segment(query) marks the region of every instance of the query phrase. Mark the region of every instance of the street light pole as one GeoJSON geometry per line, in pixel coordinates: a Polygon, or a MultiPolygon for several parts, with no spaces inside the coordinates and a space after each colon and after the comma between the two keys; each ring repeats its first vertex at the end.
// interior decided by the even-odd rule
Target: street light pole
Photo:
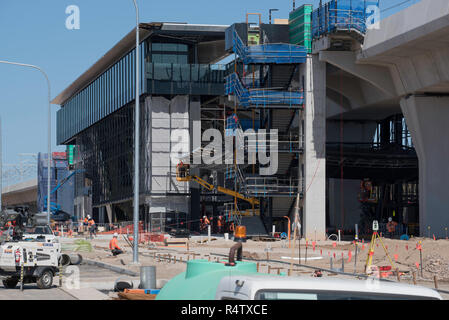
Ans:
{"type": "Polygon", "coordinates": [[[47,191],[47,223],[50,224],[50,200],[51,186],[50,182],[51,178],[51,88],[49,79],[46,73],[39,67],[34,65],[18,63],[14,62],[6,61],[1,61],[0,59],[0,64],[6,64],[19,66],[32,68],[37,70],[41,72],[44,76],[47,82],[48,92],[48,142],[47,140],[48,146],[48,158],[47,191]]]}
{"type": "Polygon", "coordinates": [[[3,186],[2,182],[3,178],[3,163],[2,144],[2,119],[0,115],[0,213],[2,210],[2,194],[3,186]]]}
{"type": "Polygon", "coordinates": [[[279,9],[269,9],[269,24],[272,24],[272,12],[277,11],[279,11],[279,9]]]}
{"type": "Polygon", "coordinates": [[[133,222],[134,226],[133,257],[133,263],[138,265],[138,252],[139,230],[139,189],[140,177],[139,173],[140,165],[140,99],[140,55],[139,46],[140,42],[139,33],[139,11],[138,6],[136,0],[133,0],[136,11],[136,82],[135,117],[135,128],[134,163],[134,199],[133,222]]]}

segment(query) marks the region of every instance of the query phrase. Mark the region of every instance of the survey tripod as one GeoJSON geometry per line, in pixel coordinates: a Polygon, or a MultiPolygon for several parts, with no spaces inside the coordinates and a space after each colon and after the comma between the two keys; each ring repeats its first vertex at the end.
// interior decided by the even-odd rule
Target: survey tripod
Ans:
{"type": "Polygon", "coordinates": [[[374,249],[376,245],[377,240],[379,240],[384,250],[386,255],[388,258],[393,270],[395,269],[394,263],[393,262],[389,255],[388,251],[379,235],[378,230],[379,230],[378,223],[377,221],[373,221],[373,232],[369,248],[365,266],[365,271],[367,274],[370,267],[371,267],[374,254],[374,249]]]}

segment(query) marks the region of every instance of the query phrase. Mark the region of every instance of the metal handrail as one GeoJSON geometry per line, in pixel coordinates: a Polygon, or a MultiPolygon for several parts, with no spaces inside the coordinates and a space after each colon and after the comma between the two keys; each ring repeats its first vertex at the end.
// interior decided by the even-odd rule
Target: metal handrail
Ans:
{"type": "Polygon", "coordinates": [[[225,88],[226,94],[235,94],[241,105],[246,106],[253,105],[257,106],[264,105],[264,106],[269,105],[302,105],[304,101],[304,95],[302,90],[298,91],[278,91],[267,88],[248,89],[244,87],[239,77],[235,72],[225,78],[226,83],[225,88]]]}
{"type": "Polygon", "coordinates": [[[260,176],[258,177],[247,177],[246,180],[247,189],[249,194],[258,195],[266,195],[274,193],[279,194],[286,194],[293,195],[303,190],[303,184],[304,182],[302,178],[297,179],[282,179],[275,177],[264,177],[260,176]]]}

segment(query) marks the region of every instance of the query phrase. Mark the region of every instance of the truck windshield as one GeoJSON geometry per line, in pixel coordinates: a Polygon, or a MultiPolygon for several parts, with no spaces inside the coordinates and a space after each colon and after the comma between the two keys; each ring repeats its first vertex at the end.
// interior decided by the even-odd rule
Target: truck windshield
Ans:
{"type": "Polygon", "coordinates": [[[347,291],[319,291],[315,292],[311,291],[300,291],[294,290],[290,291],[272,290],[261,290],[255,295],[255,300],[437,300],[436,298],[427,296],[419,296],[399,295],[384,293],[351,292],[347,291]]]}
{"type": "Polygon", "coordinates": [[[47,226],[39,226],[35,227],[30,227],[26,228],[24,233],[26,234],[37,235],[51,235],[52,233],[49,227],[47,226]]]}

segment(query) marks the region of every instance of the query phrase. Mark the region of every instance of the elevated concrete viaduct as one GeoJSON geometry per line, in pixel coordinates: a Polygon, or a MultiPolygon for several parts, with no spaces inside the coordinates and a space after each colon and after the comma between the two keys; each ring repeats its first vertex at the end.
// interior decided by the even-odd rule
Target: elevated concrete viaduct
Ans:
{"type": "Polygon", "coordinates": [[[326,51],[314,52],[320,61],[328,63],[326,79],[327,95],[327,119],[338,119],[343,112],[343,119],[379,119],[402,111],[404,115],[416,149],[419,161],[419,170],[420,234],[427,235],[428,226],[436,236],[445,236],[445,227],[449,226],[449,46],[449,2],[445,0],[423,0],[418,3],[381,21],[380,28],[367,31],[362,49],[356,52],[346,51],[326,51]],[[341,96],[345,98],[343,102],[341,96]]]}
{"type": "Polygon", "coordinates": [[[37,210],[37,190],[38,188],[37,183],[37,179],[27,181],[23,182],[3,188],[2,193],[3,207],[13,207],[19,205],[28,205],[33,213],[37,210]]]}

